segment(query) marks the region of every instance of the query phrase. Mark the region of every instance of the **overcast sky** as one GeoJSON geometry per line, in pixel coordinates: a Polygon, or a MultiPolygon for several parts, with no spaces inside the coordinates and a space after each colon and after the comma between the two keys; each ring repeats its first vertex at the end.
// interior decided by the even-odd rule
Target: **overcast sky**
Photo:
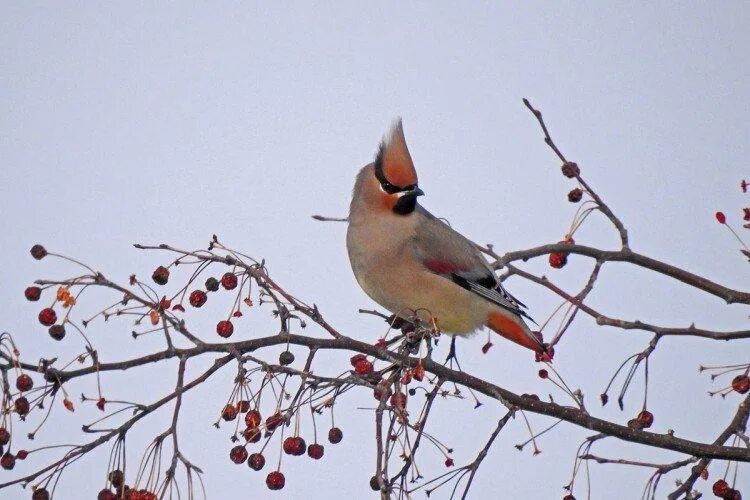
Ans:
{"type": "MultiPolygon", "coordinates": [[[[200,249],[214,232],[231,245],[266,261],[273,277],[299,297],[318,304],[327,319],[348,335],[371,342],[383,334],[383,324],[356,311],[373,305],[351,276],[344,243],[345,224],[313,222],[311,214],[346,216],[354,175],[373,155],[392,118],[400,115],[424,192],[423,205],[475,241],[494,243],[499,253],[561,240],[575,208],[565,198],[573,184],[559,174],[559,166],[520,98],[527,97],[542,110],[558,143],[629,228],[633,249],[745,290],[749,270],[730,235],[712,219],[721,208],[735,225],[749,200],[737,187],[747,170],[750,99],[750,9],[745,2],[660,2],[636,8],[626,3],[589,2],[553,7],[548,3],[347,2],[331,3],[110,3],[99,9],[88,3],[2,3],[0,10],[0,249],[5,264],[0,269],[0,330],[12,331],[29,361],[54,352],[69,357],[82,348],[74,336],[55,344],[35,321],[39,305],[25,302],[22,291],[35,278],[71,275],[73,267],[29,258],[33,242],[78,257],[120,282],[133,272],[145,277],[166,258],[133,250],[132,242],[167,242],[200,249]]],[[[188,396],[180,430],[185,454],[204,469],[208,499],[240,494],[260,498],[361,498],[374,468],[373,426],[369,395],[339,401],[337,417],[346,437],[319,462],[285,457],[286,488],[278,495],[267,491],[262,474],[228,462],[229,430],[211,427],[230,388],[234,371],[225,369],[207,387],[188,396]]],[[[719,386],[696,372],[699,364],[747,362],[748,341],[722,344],[706,340],[665,338],[652,360],[650,407],[655,416],[654,430],[712,442],[736,407],[737,396],[709,400],[705,391],[719,386]]],[[[748,311],[622,265],[606,266],[591,302],[608,316],[674,326],[691,324],[714,329],[747,328],[748,311]]],[[[518,418],[500,436],[475,479],[472,498],[561,498],[583,430],[562,425],[541,440],[541,456],[512,447],[528,435],[518,418]]],[[[640,410],[640,378],[627,399],[626,412],[595,404],[617,364],[649,342],[647,333],[600,328],[582,315],[559,346],[555,364],[572,387],[580,387],[595,414],[624,424],[640,410]]],[[[561,395],[539,378],[527,352],[499,341],[486,356],[479,351],[485,335],[460,343],[464,368],[513,391],[561,395]]],[[[436,407],[432,431],[456,449],[456,464],[473,459],[504,409],[497,405],[450,401],[436,407]]],[[[175,385],[174,364],[104,379],[106,396],[149,402],[175,385]]],[[[122,321],[88,328],[104,360],[112,361],[162,347],[159,339],[132,341],[129,323],[122,321]]],[[[592,465],[592,498],[637,498],[651,471],[592,465]]],[[[108,449],[68,468],[58,488],[59,499],[91,498],[104,482],[108,449]]],[[[88,441],[76,429],[96,412],[81,408],[73,415],[58,409],[36,440],[40,443],[88,441]]],[[[592,263],[580,257],[563,270],[550,270],[540,258],[525,267],[552,277],[571,292],[580,287],[592,263]]],[[[541,289],[513,278],[507,286],[528,305],[534,317],[545,319],[559,302],[541,289]]],[[[606,440],[594,449],[600,455],[673,462],[682,456],[606,440]]],[[[146,419],[127,445],[133,461],[138,461],[146,440],[167,426],[170,410],[146,419]]],[[[615,248],[617,235],[596,216],[576,237],[579,242],[615,248]]],[[[268,310],[259,309],[237,331],[237,339],[275,333],[268,310]]],[[[190,320],[206,339],[215,340],[209,311],[190,320]]],[[[430,478],[445,469],[426,447],[423,473],[430,478]]],[[[320,372],[334,373],[347,368],[347,356],[331,357],[320,372]]],[[[43,465],[58,455],[51,453],[20,465],[14,473],[43,465]]],[[[737,483],[750,494],[750,470],[742,466],[737,483]]],[[[75,382],[70,393],[92,392],[93,382],[75,382]]],[[[664,480],[659,495],[665,495],[683,471],[664,480]]],[[[535,430],[552,422],[531,416],[535,430]]],[[[723,473],[724,464],[713,464],[712,479],[723,473]]],[[[575,496],[586,498],[582,481],[575,496]]],[[[17,436],[32,428],[32,418],[17,436]]]]}

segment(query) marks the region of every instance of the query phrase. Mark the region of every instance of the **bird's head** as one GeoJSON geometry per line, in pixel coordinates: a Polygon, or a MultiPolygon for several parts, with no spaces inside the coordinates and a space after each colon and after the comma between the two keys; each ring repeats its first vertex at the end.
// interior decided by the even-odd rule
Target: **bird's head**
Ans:
{"type": "Polygon", "coordinates": [[[354,202],[362,202],[369,210],[388,211],[401,216],[409,215],[415,210],[417,198],[425,193],[418,187],[417,174],[405,140],[401,119],[397,119],[380,145],[375,161],[362,169],[357,179],[354,190],[353,197],[354,202]]]}

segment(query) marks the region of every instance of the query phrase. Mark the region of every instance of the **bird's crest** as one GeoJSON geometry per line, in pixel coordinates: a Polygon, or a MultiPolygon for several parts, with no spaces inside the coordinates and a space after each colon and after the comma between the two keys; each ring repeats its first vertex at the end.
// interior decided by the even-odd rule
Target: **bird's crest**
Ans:
{"type": "Polygon", "coordinates": [[[381,176],[389,183],[399,188],[417,185],[417,174],[405,140],[401,119],[399,118],[394,121],[389,132],[382,142],[379,149],[375,162],[376,175],[381,176]]]}

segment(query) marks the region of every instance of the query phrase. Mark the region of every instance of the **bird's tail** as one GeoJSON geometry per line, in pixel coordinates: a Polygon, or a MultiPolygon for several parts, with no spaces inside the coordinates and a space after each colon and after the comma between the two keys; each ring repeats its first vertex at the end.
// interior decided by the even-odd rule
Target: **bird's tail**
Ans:
{"type": "Polygon", "coordinates": [[[490,329],[504,337],[520,345],[539,353],[546,353],[546,348],[533,332],[532,332],[520,317],[512,317],[501,312],[497,311],[493,311],[488,314],[487,325],[490,329]]]}

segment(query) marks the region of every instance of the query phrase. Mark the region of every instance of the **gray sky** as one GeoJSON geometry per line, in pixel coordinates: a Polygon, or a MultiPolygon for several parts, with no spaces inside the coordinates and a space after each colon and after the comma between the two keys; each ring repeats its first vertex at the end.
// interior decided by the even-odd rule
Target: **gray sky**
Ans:
{"type": "MultiPolygon", "coordinates": [[[[373,341],[383,333],[382,324],[356,311],[373,305],[352,279],[344,246],[345,225],[312,222],[311,213],[345,216],[355,172],[371,159],[391,119],[400,114],[426,196],[424,205],[476,241],[494,243],[500,252],[560,240],[575,208],[564,199],[570,185],[520,100],[525,96],[542,109],[560,146],[629,227],[633,248],[738,288],[746,288],[748,269],[731,237],[712,218],[722,208],[735,223],[748,200],[736,186],[746,172],[750,91],[750,9],[742,2],[630,4],[589,2],[552,8],[545,2],[487,4],[365,2],[265,4],[108,4],[105,9],[72,3],[3,3],[0,9],[0,251],[6,262],[0,269],[1,329],[13,332],[29,360],[54,351],[71,355],[81,348],[73,337],[56,345],[36,322],[37,306],[22,299],[24,286],[37,277],[59,277],[75,272],[69,265],[33,261],[26,252],[35,241],[79,258],[124,282],[132,271],[144,277],[165,260],[133,250],[132,242],[171,242],[183,247],[203,248],[212,234],[252,255],[266,258],[273,277],[302,299],[316,302],[330,322],[352,337],[373,341]]],[[[695,339],[665,339],[652,359],[650,406],[655,416],[654,431],[712,441],[736,406],[737,398],[708,399],[709,379],[696,373],[698,364],[747,362],[748,341],[727,344],[695,339]]],[[[748,311],[623,266],[607,266],[590,301],[608,315],[668,325],[727,329],[746,328],[748,311]]],[[[519,418],[499,438],[475,480],[473,498],[558,498],[569,479],[575,448],[587,432],[563,426],[541,440],[541,456],[512,448],[527,435],[519,418]]],[[[337,416],[346,438],[319,463],[286,457],[284,498],[309,498],[311,491],[342,499],[360,496],[375,466],[371,413],[353,408],[370,404],[368,396],[340,401],[337,416]]],[[[225,370],[205,389],[189,396],[181,430],[186,455],[205,468],[209,499],[239,492],[271,498],[261,474],[228,462],[229,431],[210,427],[231,385],[232,370],[225,370]]],[[[571,386],[582,388],[595,414],[624,423],[639,410],[639,384],[628,397],[626,411],[597,407],[597,398],[619,361],[648,344],[648,334],[600,328],[583,316],[559,346],[555,364],[571,386]]],[[[500,342],[485,356],[479,350],[485,335],[460,344],[465,369],[515,391],[560,394],[539,379],[526,351],[500,342]]],[[[452,401],[436,409],[433,431],[456,450],[457,465],[473,458],[503,412],[501,407],[452,401]]],[[[107,396],[153,398],[174,386],[174,365],[105,380],[107,396]]],[[[593,465],[593,498],[637,498],[650,471],[593,465]]],[[[113,360],[162,347],[158,339],[133,342],[127,321],[88,328],[104,359],[113,360]]],[[[61,480],[60,499],[90,496],[104,483],[107,450],[72,466],[61,480]]],[[[38,435],[38,443],[79,441],[76,428],[95,413],[83,408],[71,415],[56,409],[52,425],[38,435]]],[[[554,278],[571,292],[580,287],[591,263],[577,257],[562,271],[551,270],[539,259],[526,267],[554,278]]],[[[594,448],[600,455],[672,462],[681,456],[611,441],[594,448]]],[[[513,279],[508,286],[543,320],[559,302],[540,289],[513,279]]],[[[577,241],[604,246],[617,244],[614,232],[596,217],[577,236],[577,241]]],[[[166,428],[166,415],[150,417],[128,443],[134,461],[138,459],[147,438],[166,428]]],[[[257,309],[235,336],[240,339],[274,332],[267,311],[257,309]]],[[[205,312],[191,320],[212,341],[214,317],[205,312]]],[[[444,469],[425,449],[423,469],[428,478],[444,469]]],[[[346,369],[345,357],[333,357],[319,371],[346,369]]],[[[748,493],[750,471],[742,467],[738,484],[748,493]]],[[[43,463],[42,456],[17,468],[20,473],[43,463]]],[[[93,390],[82,382],[69,389],[74,394],[93,390]]],[[[712,465],[712,479],[723,473],[723,464],[712,465]]],[[[532,416],[536,430],[550,421],[532,416]]],[[[581,481],[575,495],[586,495],[581,481]]]]}

